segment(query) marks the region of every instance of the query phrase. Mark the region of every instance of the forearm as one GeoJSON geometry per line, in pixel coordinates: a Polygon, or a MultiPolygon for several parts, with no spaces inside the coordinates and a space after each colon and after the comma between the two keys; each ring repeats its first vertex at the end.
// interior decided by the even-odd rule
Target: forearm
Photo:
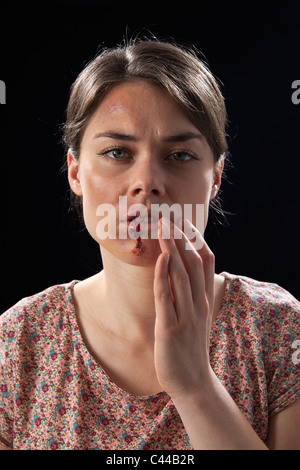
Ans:
{"type": "Polygon", "coordinates": [[[0,442],[0,450],[14,450],[8,446],[7,446],[3,443],[0,442]]]}
{"type": "Polygon", "coordinates": [[[180,416],[188,434],[192,445],[195,450],[267,450],[267,448],[255,432],[246,418],[239,409],[221,383],[211,370],[208,380],[200,393],[196,396],[188,396],[180,398],[174,398],[173,402],[180,416]]]}

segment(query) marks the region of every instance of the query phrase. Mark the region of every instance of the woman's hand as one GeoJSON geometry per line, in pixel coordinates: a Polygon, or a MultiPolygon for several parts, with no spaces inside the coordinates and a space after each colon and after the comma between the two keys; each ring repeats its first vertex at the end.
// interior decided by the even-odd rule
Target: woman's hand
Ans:
{"type": "Polygon", "coordinates": [[[195,234],[197,241],[202,241],[202,248],[196,251],[184,233],[176,226],[171,223],[170,237],[165,238],[163,231],[168,235],[168,223],[160,219],[159,234],[159,241],[162,252],[158,258],[155,269],[154,286],[155,307],[156,311],[155,336],[155,365],[158,380],[163,390],[167,392],[172,399],[180,398],[199,393],[211,371],[209,360],[209,339],[214,303],[214,256],[198,230],[190,224],[195,234]],[[187,243],[190,249],[186,249],[187,243]]]}
{"type": "Polygon", "coordinates": [[[174,234],[182,234],[182,239],[164,239],[160,229],[159,240],[162,252],[158,258],[155,269],[154,288],[156,314],[154,351],[156,372],[161,386],[171,398],[180,416],[189,437],[193,449],[267,449],[243,414],[212,370],[209,359],[209,339],[214,303],[214,256],[198,231],[193,227],[197,240],[203,243],[202,248],[187,250],[185,245],[191,243],[178,227],[174,226],[174,234]]]}

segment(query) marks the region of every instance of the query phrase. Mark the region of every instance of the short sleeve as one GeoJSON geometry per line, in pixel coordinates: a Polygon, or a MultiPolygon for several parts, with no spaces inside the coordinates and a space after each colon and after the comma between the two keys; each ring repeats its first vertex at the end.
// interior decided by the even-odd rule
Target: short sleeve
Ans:
{"type": "Polygon", "coordinates": [[[13,393],[12,389],[13,383],[13,373],[9,340],[12,334],[6,324],[0,316],[0,442],[12,448],[13,444],[13,393]]]}
{"type": "Polygon", "coordinates": [[[290,294],[283,289],[277,286],[269,306],[266,319],[266,333],[265,342],[267,354],[265,358],[265,363],[268,386],[268,408],[269,416],[281,411],[300,397],[300,303],[290,294]]]}

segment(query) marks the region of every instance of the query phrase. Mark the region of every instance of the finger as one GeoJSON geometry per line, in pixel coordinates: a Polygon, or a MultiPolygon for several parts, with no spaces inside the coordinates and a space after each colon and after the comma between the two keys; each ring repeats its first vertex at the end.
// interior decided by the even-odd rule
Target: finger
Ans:
{"type": "Polygon", "coordinates": [[[208,302],[206,288],[206,283],[204,269],[203,264],[203,260],[198,252],[194,248],[190,240],[186,237],[185,233],[181,231],[178,227],[175,227],[175,241],[178,251],[189,277],[191,289],[192,297],[196,308],[200,311],[207,306],[208,302]],[[179,236],[179,232],[181,232],[181,237],[179,236]]]}
{"type": "Polygon", "coordinates": [[[205,288],[210,304],[214,302],[214,287],[215,265],[215,258],[213,253],[208,246],[203,236],[193,224],[187,219],[185,219],[189,227],[195,234],[196,241],[196,245],[201,245],[201,248],[196,251],[200,256],[203,262],[203,267],[205,282],[205,288]]]}
{"type": "Polygon", "coordinates": [[[184,232],[178,227],[174,226],[175,240],[178,250],[189,276],[192,294],[195,304],[198,308],[205,307],[206,300],[210,309],[212,309],[214,304],[214,256],[200,232],[186,219],[184,227],[185,230],[188,223],[188,228],[187,232],[190,238],[197,239],[192,243],[186,235],[186,229],[184,232]],[[196,250],[195,246],[201,246],[201,249],[196,250]]]}
{"type": "MultiPolygon", "coordinates": [[[[185,321],[194,314],[194,306],[190,282],[189,276],[186,270],[182,259],[179,253],[173,237],[174,231],[176,228],[171,223],[171,229],[168,234],[164,231],[165,226],[162,220],[160,223],[159,240],[162,251],[170,253],[169,272],[171,290],[174,300],[175,311],[177,315],[178,321],[185,321]]],[[[170,224],[168,220],[166,224],[170,224]]]]}
{"type": "Polygon", "coordinates": [[[156,316],[157,322],[163,327],[167,327],[174,323],[174,321],[177,321],[177,316],[175,311],[172,297],[169,283],[169,279],[168,275],[169,271],[169,262],[170,254],[165,252],[160,254],[158,258],[155,266],[154,279],[154,296],[156,316]]]}
{"type": "Polygon", "coordinates": [[[180,254],[186,265],[189,276],[194,304],[194,311],[201,323],[204,321],[205,328],[207,329],[207,348],[209,348],[210,340],[210,331],[214,306],[214,256],[205,241],[200,232],[196,231],[196,238],[201,241],[197,245],[201,244],[202,248],[197,250],[194,249],[195,244],[190,242],[184,232],[181,240],[178,236],[176,242],[180,254]]]}

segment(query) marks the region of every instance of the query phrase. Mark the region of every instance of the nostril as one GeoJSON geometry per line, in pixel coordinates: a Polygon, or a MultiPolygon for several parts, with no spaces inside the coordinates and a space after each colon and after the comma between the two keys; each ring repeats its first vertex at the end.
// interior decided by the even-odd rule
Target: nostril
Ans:
{"type": "Polygon", "coordinates": [[[135,194],[140,194],[138,193],[142,192],[142,188],[136,188],[134,191],[135,194]]]}
{"type": "MultiPolygon", "coordinates": [[[[151,193],[155,195],[159,195],[160,191],[157,189],[153,189],[150,191],[148,192],[151,193]]],[[[140,194],[138,193],[143,192],[143,189],[142,188],[136,188],[134,192],[136,193],[134,194],[140,194]]]]}

